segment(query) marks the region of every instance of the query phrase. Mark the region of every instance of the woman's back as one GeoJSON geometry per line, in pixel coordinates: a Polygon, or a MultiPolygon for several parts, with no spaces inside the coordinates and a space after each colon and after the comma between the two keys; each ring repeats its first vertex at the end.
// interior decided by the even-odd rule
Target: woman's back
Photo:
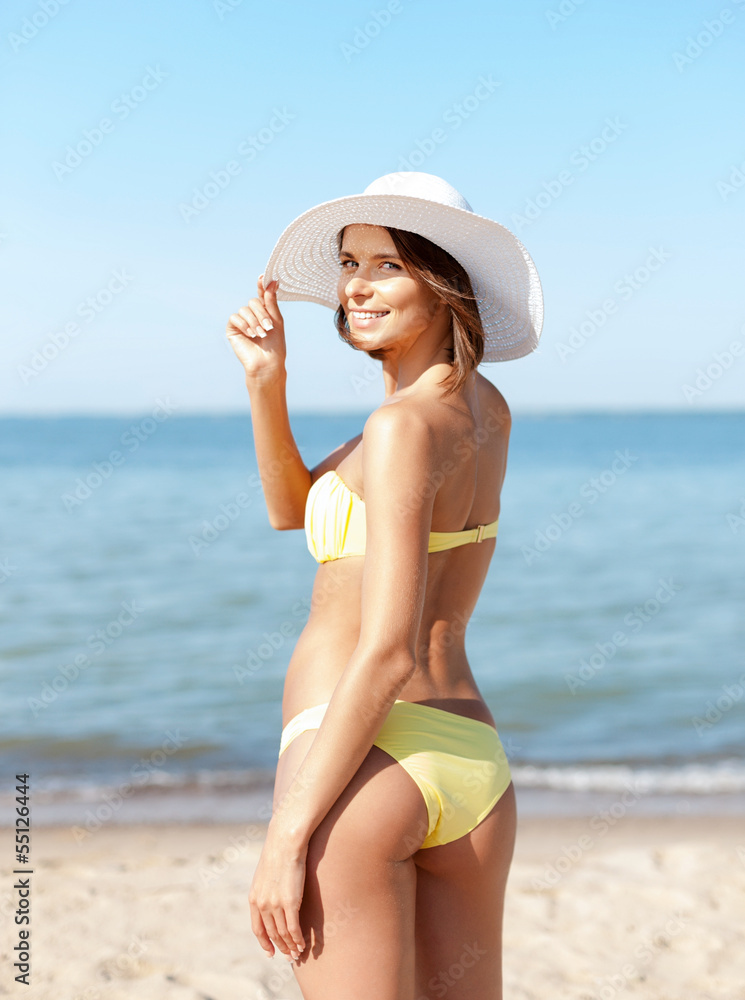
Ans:
{"type": "MultiPolygon", "coordinates": [[[[505,474],[510,425],[509,408],[498,389],[476,372],[469,389],[448,398],[430,390],[392,396],[381,405],[411,407],[426,420],[437,443],[437,455],[419,495],[411,495],[411,505],[421,504],[428,491],[435,492],[430,525],[433,532],[457,532],[496,521],[499,515],[500,493],[505,474]]],[[[446,709],[458,703],[458,712],[493,724],[493,719],[474,682],[465,653],[465,629],[479,597],[496,543],[488,536],[481,541],[458,545],[428,554],[426,592],[416,651],[416,670],[399,696],[402,700],[427,701],[446,709]]],[[[360,637],[364,556],[354,555],[322,562],[317,572],[311,599],[311,614],[293,652],[286,680],[283,710],[285,722],[309,706],[328,701],[360,637]]],[[[361,434],[337,449],[312,470],[312,484],[332,470],[340,481],[337,485],[364,502],[361,434]]]]}

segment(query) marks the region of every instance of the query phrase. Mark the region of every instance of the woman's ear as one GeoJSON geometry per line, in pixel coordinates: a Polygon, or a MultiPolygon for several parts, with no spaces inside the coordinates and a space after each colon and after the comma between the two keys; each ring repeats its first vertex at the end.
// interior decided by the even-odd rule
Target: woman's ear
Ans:
{"type": "Polygon", "coordinates": [[[434,295],[429,304],[429,315],[433,318],[442,314],[446,310],[450,310],[449,304],[443,299],[434,295]]]}

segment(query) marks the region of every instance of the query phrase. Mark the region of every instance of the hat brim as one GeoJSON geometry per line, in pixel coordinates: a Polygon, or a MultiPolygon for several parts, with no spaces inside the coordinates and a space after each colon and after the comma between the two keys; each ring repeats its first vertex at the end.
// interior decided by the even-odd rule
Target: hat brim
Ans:
{"type": "Polygon", "coordinates": [[[476,296],[485,336],[484,361],[505,361],[525,356],[537,347],[543,323],[543,297],[540,282],[534,262],[518,238],[502,225],[470,211],[407,195],[349,195],[315,206],[298,217],[288,226],[277,241],[264,271],[264,282],[279,279],[278,301],[312,301],[336,310],[340,304],[337,291],[340,270],[337,239],[341,229],[348,225],[363,224],[396,228],[420,234],[449,253],[467,270],[476,296]]]}

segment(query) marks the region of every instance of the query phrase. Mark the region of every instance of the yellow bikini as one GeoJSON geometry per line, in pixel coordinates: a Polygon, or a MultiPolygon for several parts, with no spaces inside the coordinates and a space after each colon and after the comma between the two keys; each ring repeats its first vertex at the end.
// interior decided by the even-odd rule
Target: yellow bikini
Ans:
{"type": "MultiPolygon", "coordinates": [[[[344,557],[364,555],[366,535],[364,501],[347,486],[334,470],[328,470],[313,483],[307,498],[305,512],[305,528],[309,550],[317,562],[321,563],[344,557]]],[[[496,537],[498,520],[458,532],[430,532],[429,553],[440,551],[468,543],[496,537]]]]}
{"type": "MultiPolygon", "coordinates": [[[[420,847],[427,848],[446,844],[469,833],[486,817],[511,783],[511,775],[508,760],[496,729],[489,724],[432,706],[396,699],[373,742],[397,761],[415,781],[423,796],[428,814],[428,830],[420,847]]],[[[334,470],[329,470],[314,483],[308,495],[305,512],[305,527],[309,550],[319,563],[354,555],[365,555],[365,521],[364,500],[350,490],[334,470]]],[[[428,551],[433,552],[496,536],[497,520],[489,524],[457,532],[431,532],[428,551]]],[[[279,757],[300,733],[319,728],[329,703],[323,703],[301,711],[282,729],[279,757]]]]}
{"type": "MultiPolygon", "coordinates": [[[[475,828],[488,814],[510,784],[511,776],[508,761],[496,729],[489,724],[431,706],[396,699],[373,743],[394,758],[414,780],[423,795],[428,815],[427,834],[420,846],[426,848],[446,844],[463,836],[475,828]]],[[[319,728],[328,702],[304,710],[294,717],[282,731],[279,756],[300,733],[319,728]]]]}

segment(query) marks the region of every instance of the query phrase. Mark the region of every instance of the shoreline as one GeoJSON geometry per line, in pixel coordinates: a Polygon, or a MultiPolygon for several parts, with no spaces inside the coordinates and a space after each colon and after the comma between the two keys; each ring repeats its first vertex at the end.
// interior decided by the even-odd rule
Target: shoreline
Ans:
{"type": "MultiPolygon", "coordinates": [[[[131,785],[84,786],[76,790],[32,792],[30,804],[32,826],[36,828],[79,827],[91,832],[106,826],[164,826],[180,824],[266,824],[271,814],[273,782],[255,782],[247,787],[214,788],[147,785],[138,788],[131,785]]],[[[600,817],[608,813],[614,822],[623,816],[684,818],[689,817],[745,817],[745,793],[666,794],[629,785],[624,788],[604,791],[525,788],[515,781],[518,814],[527,819],[576,819],[600,817]]],[[[0,794],[0,830],[10,828],[15,814],[15,797],[10,793],[0,794]]]]}
{"type": "MultiPolygon", "coordinates": [[[[515,1000],[543,1000],[549,995],[568,1000],[605,1000],[623,992],[649,1000],[676,1000],[683,995],[728,1000],[739,994],[745,973],[740,931],[745,883],[745,831],[739,817],[676,816],[661,817],[625,815],[606,829],[592,828],[588,817],[520,817],[506,900],[504,938],[505,996],[515,1000]]],[[[9,985],[11,994],[38,1000],[121,1000],[135,996],[144,1000],[192,1000],[206,996],[227,1000],[295,1000],[301,996],[288,962],[266,958],[251,932],[247,895],[264,832],[241,823],[175,823],[159,825],[107,825],[77,843],[69,827],[40,827],[32,832],[31,986],[9,985]]],[[[15,932],[10,915],[12,876],[11,830],[0,833],[6,927],[15,932]]]]}

